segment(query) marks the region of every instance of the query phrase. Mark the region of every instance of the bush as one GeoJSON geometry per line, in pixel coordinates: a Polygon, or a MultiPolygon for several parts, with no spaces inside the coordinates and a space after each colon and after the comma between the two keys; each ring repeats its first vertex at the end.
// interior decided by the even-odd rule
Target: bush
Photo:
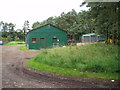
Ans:
{"type": "Polygon", "coordinates": [[[20,41],[20,40],[16,35],[15,40],[16,41],[20,41]]]}
{"type": "Polygon", "coordinates": [[[2,38],[3,43],[6,44],[10,41],[6,38],[2,38]]]}

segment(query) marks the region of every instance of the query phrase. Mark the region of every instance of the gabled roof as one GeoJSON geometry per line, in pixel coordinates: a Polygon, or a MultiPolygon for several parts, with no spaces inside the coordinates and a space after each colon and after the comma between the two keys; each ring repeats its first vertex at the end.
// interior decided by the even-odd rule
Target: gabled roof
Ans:
{"type": "Polygon", "coordinates": [[[59,30],[63,31],[67,33],[68,32],[55,26],[51,24],[45,24],[45,25],[38,27],[29,31],[27,34],[32,31],[36,30],[49,25],[56,28],[61,29],[59,30]]]}

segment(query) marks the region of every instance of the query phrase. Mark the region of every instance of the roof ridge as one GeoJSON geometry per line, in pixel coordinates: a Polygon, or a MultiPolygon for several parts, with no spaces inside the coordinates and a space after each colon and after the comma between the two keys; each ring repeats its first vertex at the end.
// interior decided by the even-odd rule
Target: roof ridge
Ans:
{"type": "Polygon", "coordinates": [[[56,28],[61,29],[59,30],[63,31],[67,33],[68,32],[54,25],[50,24],[46,24],[44,25],[31,30],[29,32],[28,31],[26,35],[31,32],[35,30],[46,26],[49,25],[56,28]]]}

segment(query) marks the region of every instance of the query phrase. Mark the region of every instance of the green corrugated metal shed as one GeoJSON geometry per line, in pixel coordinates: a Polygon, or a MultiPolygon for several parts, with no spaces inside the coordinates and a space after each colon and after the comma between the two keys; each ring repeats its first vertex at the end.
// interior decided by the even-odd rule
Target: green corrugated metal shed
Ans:
{"type": "Polygon", "coordinates": [[[27,33],[26,40],[26,45],[28,49],[37,49],[50,48],[60,46],[66,45],[67,43],[67,32],[66,32],[63,30],[59,28],[57,28],[57,27],[50,24],[47,24],[41,27],[37,27],[39,28],[34,29],[27,33]]]}

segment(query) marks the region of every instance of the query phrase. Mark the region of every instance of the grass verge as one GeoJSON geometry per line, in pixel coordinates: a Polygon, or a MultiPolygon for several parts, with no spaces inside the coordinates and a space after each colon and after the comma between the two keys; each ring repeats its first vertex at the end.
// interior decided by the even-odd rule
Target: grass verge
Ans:
{"type": "Polygon", "coordinates": [[[4,46],[15,45],[25,45],[25,42],[21,41],[13,41],[11,42],[10,42],[6,44],[2,45],[4,46]]]}
{"type": "Polygon", "coordinates": [[[21,46],[20,45],[19,50],[32,52],[36,52],[40,53],[42,51],[40,50],[33,50],[35,49],[31,50],[27,49],[25,46],[21,46]]]}
{"type": "Polygon", "coordinates": [[[21,46],[20,45],[19,50],[28,51],[27,47],[26,49],[25,46],[21,46]]]}
{"type": "Polygon", "coordinates": [[[39,54],[34,58],[28,61],[26,64],[30,67],[34,69],[41,70],[49,72],[51,72],[68,76],[86,77],[95,78],[112,79],[119,79],[118,74],[119,76],[118,70],[119,72],[118,64],[119,66],[120,62],[118,59],[118,49],[116,45],[108,45],[101,43],[103,44],[95,44],[83,46],[73,46],[61,48],[56,48],[43,51],[41,54],[39,54]]]}
{"type": "Polygon", "coordinates": [[[66,76],[70,76],[83,77],[93,78],[106,79],[111,79],[118,80],[119,78],[118,77],[118,73],[102,73],[88,72],[81,72],[75,69],[73,69],[63,68],[50,66],[46,64],[35,62],[34,63],[34,59],[32,59],[27,62],[26,63],[29,67],[33,69],[40,70],[48,72],[52,72],[53,73],[62,75],[66,76]]]}

